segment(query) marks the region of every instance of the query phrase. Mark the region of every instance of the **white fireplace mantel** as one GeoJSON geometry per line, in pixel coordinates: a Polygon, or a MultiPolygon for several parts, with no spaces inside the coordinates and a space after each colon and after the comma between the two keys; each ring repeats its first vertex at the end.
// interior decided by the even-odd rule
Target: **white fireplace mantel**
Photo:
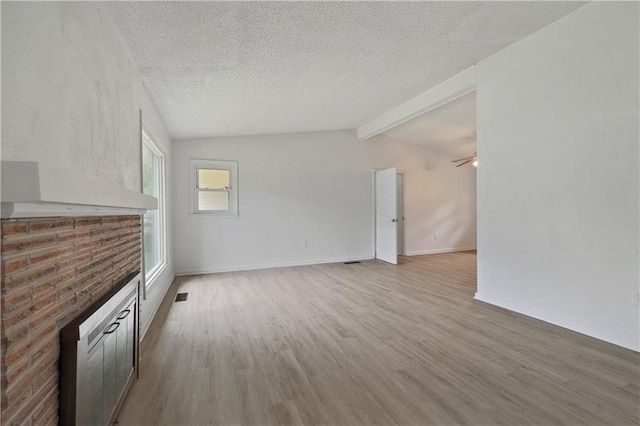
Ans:
{"type": "Polygon", "coordinates": [[[156,198],[134,191],[126,189],[82,176],[78,176],[43,163],[32,161],[1,161],[1,218],[69,216],[94,216],[143,214],[147,211],[157,209],[158,203],[156,198]]]}

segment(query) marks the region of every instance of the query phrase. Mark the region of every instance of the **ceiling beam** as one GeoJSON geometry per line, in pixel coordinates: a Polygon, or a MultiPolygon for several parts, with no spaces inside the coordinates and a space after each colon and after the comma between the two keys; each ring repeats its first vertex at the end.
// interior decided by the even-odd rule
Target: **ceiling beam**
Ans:
{"type": "Polygon", "coordinates": [[[393,109],[388,111],[364,124],[357,128],[357,136],[359,140],[366,140],[398,125],[438,107],[459,97],[469,93],[475,90],[475,64],[445,81],[422,93],[393,109]]]}

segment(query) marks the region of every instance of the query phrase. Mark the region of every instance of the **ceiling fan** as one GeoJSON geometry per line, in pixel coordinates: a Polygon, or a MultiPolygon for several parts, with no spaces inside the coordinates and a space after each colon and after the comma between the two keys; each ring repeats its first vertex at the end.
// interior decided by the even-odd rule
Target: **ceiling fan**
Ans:
{"type": "Polygon", "coordinates": [[[478,163],[477,158],[477,152],[472,156],[468,157],[450,161],[453,163],[460,162],[460,164],[458,164],[454,167],[459,167],[464,165],[470,163],[476,168],[478,163]]]}

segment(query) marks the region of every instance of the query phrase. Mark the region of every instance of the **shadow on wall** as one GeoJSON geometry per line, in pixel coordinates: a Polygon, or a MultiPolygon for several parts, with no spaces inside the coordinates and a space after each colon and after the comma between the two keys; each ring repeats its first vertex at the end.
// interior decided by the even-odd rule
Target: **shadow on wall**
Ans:
{"type": "Polygon", "coordinates": [[[435,220],[429,220],[429,227],[439,230],[439,235],[446,236],[447,240],[451,243],[451,247],[468,247],[475,246],[475,239],[471,239],[470,236],[477,233],[476,226],[476,206],[472,199],[464,197],[452,200],[441,206],[433,213],[435,220]]]}

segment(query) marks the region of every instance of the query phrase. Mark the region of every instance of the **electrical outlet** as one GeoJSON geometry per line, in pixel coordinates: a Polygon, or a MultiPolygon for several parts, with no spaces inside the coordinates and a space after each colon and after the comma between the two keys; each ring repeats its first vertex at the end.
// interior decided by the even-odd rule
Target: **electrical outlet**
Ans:
{"type": "Polygon", "coordinates": [[[305,249],[308,247],[307,242],[306,240],[302,242],[302,248],[305,249]]]}
{"type": "Polygon", "coordinates": [[[640,292],[635,292],[632,297],[632,305],[639,306],[640,306],[640,292]]]}
{"type": "Polygon", "coordinates": [[[437,240],[439,237],[437,233],[434,233],[434,240],[437,240]]]}

